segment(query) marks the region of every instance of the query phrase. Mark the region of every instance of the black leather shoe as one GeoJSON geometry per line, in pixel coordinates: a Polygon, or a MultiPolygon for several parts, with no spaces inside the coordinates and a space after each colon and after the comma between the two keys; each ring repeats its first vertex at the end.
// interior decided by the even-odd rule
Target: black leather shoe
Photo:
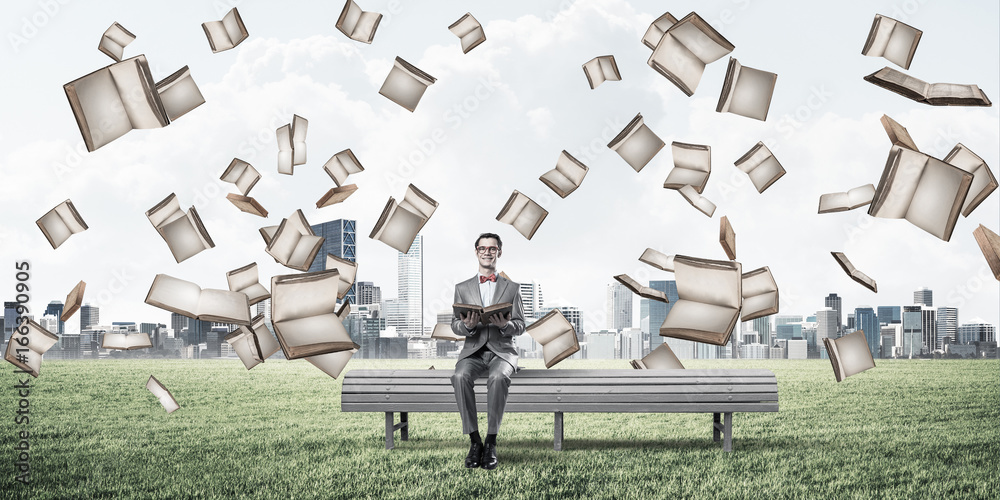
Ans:
{"type": "Polygon", "coordinates": [[[482,468],[492,470],[498,466],[498,459],[497,455],[496,444],[488,443],[484,446],[482,462],[482,468]]]}
{"type": "Polygon", "coordinates": [[[467,456],[465,459],[465,468],[477,468],[481,466],[483,454],[483,444],[478,442],[472,442],[467,456]]]}

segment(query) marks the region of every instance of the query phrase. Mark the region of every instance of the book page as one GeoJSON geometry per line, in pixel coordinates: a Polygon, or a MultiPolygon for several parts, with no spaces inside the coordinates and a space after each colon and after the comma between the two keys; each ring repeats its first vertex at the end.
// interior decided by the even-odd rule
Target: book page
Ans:
{"type": "Polygon", "coordinates": [[[394,65],[380,89],[379,93],[408,110],[414,111],[422,96],[429,85],[434,83],[433,77],[429,80],[413,72],[407,67],[413,67],[397,57],[394,65]]]}
{"type": "Polygon", "coordinates": [[[154,85],[148,69],[143,63],[142,56],[137,57],[109,66],[110,71],[125,111],[128,116],[133,128],[138,129],[160,128],[167,124],[168,120],[158,102],[153,101],[153,94],[154,85]]]}
{"type": "Polygon", "coordinates": [[[335,379],[343,372],[352,356],[359,350],[357,349],[352,349],[348,350],[304,357],[304,359],[331,377],[335,379]]]}
{"type": "Polygon", "coordinates": [[[423,225],[427,219],[419,215],[408,210],[399,208],[394,205],[390,214],[378,234],[375,238],[400,252],[407,253],[419,230],[423,225]]]}
{"type": "Polygon", "coordinates": [[[259,279],[258,268],[256,262],[249,265],[227,273],[227,281],[230,291],[240,291],[259,283],[259,279]]]}
{"type": "Polygon", "coordinates": [[[750,180],[760,194],[777,180],[781,178],[786,172],[776,158],[772,156],[768,156],[767,158],[749,173],[750,180]]]}
{"type": "Polygon", "coordinates": [[[382,14],[375,12],[363,12],[359,17],[352,33],[351,38],[360,42],[370,43],[381,20],[382,14]]]}
{"type": "Polygon", "coordinates": [[[870,204],[874,198],[875,192],[875,188],[873,184],[868,184],[851,189],[847,192],[849,203],[849,207],[851,209],[870,204]]]}
{"type": "MultiPolygon", "coordinates": [[[[903,73],[888,67],[886,67],[881,70],[871,75],[873,79],[904,89],[921,98],[926,99],[930,89],[930,85],[926,82],[903,73]]],[[[922,100],[917,97],[916,100],[922,100]]]]}
{"type": "Polygon", "coordinates": [[[877,57],[883,56],[890,39],[896,23],[894,19],[876,14],[864,48],[861,55],[877,57]]]}
{"type": "Polygon", "coordinates": [[[727,335],[731,333],[732,326],[737,318],[740,309],[689,300],[681,299],[674,303],[660,328],[660,334],[663,335],[671,330],[695,330],[720,335],[727,335]]]}
{"type": "Polygon", "coordinates": [[[55,208],[48,212],[36,221],[36,225],[40,227],[53,248],[57,248],[63,244],[73,233],[55,208]]]}
{"type": "Polygon", "coordinates": [[[359,6],[352,0],[348,0],[346,3],[338,20],[336,26],[339,30],[349,37],[355,39],[354,33],[359,20],[363,12],[359,6]]]}
{"type": "Polygon", "coordinates": [[[76,119],[89,151],[93,151],[124,135],[133,129],[132,125],[109,69],[105,68],[63,85],[76,119]]]}
{"type": "Polygon", "coordinates": [[[599,58],[595,58],[583,64],[583,68],[588,79],[591,89],[593,89],[599,86],[607,80],[600,61],[599,58]]]}
{"type": "Polygon", "coordinates": [[[906,220],[943,240],[948,240],[954,227],[958,213],[965,201],[972,178],[972,174],[928,156],[926,165],[912,195],[912,199],[906,211],[906,220]]]}
{"type": "Polygon", "coordinates": [[[848,194],[843,192],[838,193],[831,193],[820,195],[818,213],[825,213],[845,211],[850,209],[850,198],[848,194]]]}
{"type": "Polygon", "coordinates": [[[153,226],[158,228],[185,216],[185,212],[180,207],[179,200],[173,192],[170,195],[145,213],[153,226]]]}
{"type": "Polygon", "coordinates": [[[641,171],[658,152],[664,147],[665,143],[642,122],[641,115],[637,115],[638,123],[634,118],[631,127],[627,127],[617,138],[617,142],[613,140],[608,146],[615,151],[637,172],[641,171]]]}
{"type": "Polygon", "coordinates": [[[674,261],[674,270],[678,296],[681,299],[716,305],[734,309],[739,309],[742,299],[742,282],[741,263],[733,261],[716,261],[677,256],[674,261]]]}
{"type": "Polygon", "coordinates": [[[683,365],[670,348],[668,344],[664,343],[654,349],[647,355],[641,361],[645,369],[684,369],[683,365]]]}
{"type": "Polygon", "coordinates": [[[641,40],[644,45],[651,49],[655,49],[663,35],[673,24],[677,23],[677,19],[668,12],[666,12],[651,23],[641,40]]]}
{"type": "Polygon", "coordinates": [[[671,27],[667,32],[682,44],[696,57],[702,62],[702,67],[723,57],[731,52],[735,48],[709,25],[696,14],[687,16],[671,27]]]}
{"type": "Polygon", "coordinates": [[[228,39],[234,47],[247,38],[246,29],[236,8],[235,7],[223,17],[222,22],[226,30],[228,39]]]}
{"type": "Polygon", "coordinates": [[[198,315],[198,305],[201,294],[201,289],[197,284],[169,276],[165,274],[158,274],[154,279],[145,301],[151,305],[176,312],[192,319],[198,315]]]}
{"type": "Polygon", "coordinates": [[[739,115],[764,121],[767,115],[773,92],[776,79],[776,74],[755,69],[742,65],[739,73],[733,81],[728,108],[723,110],[739,115]]]}
{"type": "Polygon", "coordinates": [[[571,155],[567,151],[563,150],[557,159],[556,168],[564,177],[576,187],[579,187],[582,183],[589,170],[589,168],[571,155]]]}
{"type": "Polygon", "coordinates": [[[179,218],[158,228],[158,230],[165,241],[172,254],[179,263],[209,248],[196,226],[189,213],[187,216],[179,218]]]}
{"type": "Polygon", "coordinates": [[[410,183],[405,193],[403,200],[399,203],[399,207],[410,211],[420,215],[427,219],[431,217],[439,204],[410,183]]]}
{"type": "Polygon", "coordinates": [[[981,93],[979,89],[976,85],[955,84],[947,83],[935,83],[930,85],[925,97],[929,99],[981,99],[981,93]]]}
{"type": "Polygon", "coordinates": [[[577,185],[563,174],[556,169],[554,169],[547,172],[541,176],[542,181],[560,195],[564,197],[563,192],[567,194],[577,188],[577,185]]]}
{"type": "Polygon", "coordinates": [[[201,24],[209,40],[213,52],[219,52],[231,49],[235,47],[234,39],[230,37],[229,31],[222,21],[212,21],[201,24]]]}
{"type": "Polygon", "coordinates": [[[175,120],[206,102],[204,98],[191,76],[189,70],[186,66],[156,84],[156,89],[166,114],[171,121],[175,120]]]}
{"type": "Polygon", "coordinates": [[[668,31],[663,36],[648,59],[647,64],[665,76],[688,96],[693,95],[699,83],[705,68],[705,63],[692,52],[680,41],[672,35],[672,31],[668,31]]]}
{"type": "Polygon", "coordinates": [[[881,181],[868,214],[882,218],[904,218],[906,215],[918,186],[923,171],[930,157],[926,155],[906,149],[899,149],[894,156],[890,157],[883,173],[884,186],[881,181]]]}
{"type": "Polygon", "coordinates": [[[886,59],[905,69],[909,68],[911,55],[915,50],[920,38],[921,34],[920,30],[915,29],[902,23],[896,22],[891,31],[891,35],[884,49],[882,56],[886,59]]]}
{"type": "Polygon", "coordinates": [[[249,324],[250,320],[248,297],[244,293],[213,289],[203,289],[198,302],[196,313],[200,317],[210,316],[216,318],[225,318],[234,323],[249,324]]]}
{"type": "Polygon", "coordinates": [[[294,268],[305,268],[300,270],[306,270],[311,264],[323,242],[324,238],[319,236],[311,235],[303,235],[298,240],[292,253],[289,255],[287,265],[294,268]]]}
{"type": "Polygon", "coordinates": [[[277,322],[324,314],[336,315],[336,299],[339,288],[339,274],[335,271],[322,271],[313,273],[272,277],[271,291],[272,295],[272,321],[277,322]]]}
{"type": "Polygon", "coordinates": [[[265,251],[284,265],[288,265],[291,257],[298,247],[299,241],[303,236],[300,232],[289,227],[288,219],[285,219],[279,227],[265,251]]]}
{"type": "Polygon", "coordinates": [[[512,224],[512,226],[528,239],[532,237],[539,224],[547,216],[548,212],[532,200],[528,199],[526,203],[512,224]]]}
{"type": "Polygon", "coordinates": [[[276,137],[278,148],[278,172],[282,174],[293,175],[293,155],[291,133],[291,124],[287,124],[276,129],[276,137]]]}
{"type": "Polygon", "coordinates": [[[352,342],[339,317],[334,313],[330,313],[290,320],[274,321],[275,328],[279,330],[287,348],[294,347],[300,347],[331,342],[337,342],[348,343],[352,342]]]}
{"type": "Polygon", "coordinates": [[[561,313],[558,309],[553,309],[542,318],[536,321],[527,327],[526,331],[535,341],[544,346],[549,344],[559,337],[568,333],[575,337],[573,326],[561,313]]]}
{"type": "Polygon", "coordinates": [[[700,195],[694,187],[690,185],[686,185],[677,190],[689,203],[708,217],[712,217],[716,209],[716,205],[706,198],[700,195]]]}
{"type": "Polygon", "coordinates": [[[642,262],[662,270],[670,272],[674,272],[674,255],[667,255],[647,247],[638,260],[642,262]]]}

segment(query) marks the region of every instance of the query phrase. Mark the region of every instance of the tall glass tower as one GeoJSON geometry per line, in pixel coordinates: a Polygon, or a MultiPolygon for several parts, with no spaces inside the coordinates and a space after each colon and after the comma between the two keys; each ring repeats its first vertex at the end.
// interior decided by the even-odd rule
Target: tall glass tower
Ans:
{"type": "MultiPolygon", "coordinates": [[[[310,226],[316,235],[324,238],[324,242],[307,272],[321,271],[325,269],[326,257],[328,253],[352,262],[356,262],[356,220],[338,219],[331,221],[310,226]]],[[[344,299],[352,304],[356,304],[356,288],[353,284],[344,299]]]]}

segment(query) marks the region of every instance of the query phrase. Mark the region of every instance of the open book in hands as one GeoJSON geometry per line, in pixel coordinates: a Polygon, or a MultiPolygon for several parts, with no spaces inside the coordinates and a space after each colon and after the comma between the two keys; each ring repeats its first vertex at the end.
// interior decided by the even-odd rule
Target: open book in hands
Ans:
{"type": "Polygon", "coordinates": [[[485,307],[468,304],[453,304],[454,317],[460,318],[464,315],[473,312],[480,314],[480,323],[484,325],[490,325],[490,318],[495,314],[500,314],[509,319],[512,313],[513,308],[513,304],[509,302],[504,302],[485,307]]]}

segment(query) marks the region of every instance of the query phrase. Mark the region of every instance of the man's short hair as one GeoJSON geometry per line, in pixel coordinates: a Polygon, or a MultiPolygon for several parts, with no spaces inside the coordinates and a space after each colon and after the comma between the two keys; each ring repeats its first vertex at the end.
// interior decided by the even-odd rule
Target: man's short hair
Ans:
{"type": "Polygon", "coordinates": [[[497,240],[497,247],[502,249],[502,242],[500,236],[494,233],[481,233],[474,243],[474,248],[478,248],[481,239],[489,239],[491,238],[497,240]]]}

